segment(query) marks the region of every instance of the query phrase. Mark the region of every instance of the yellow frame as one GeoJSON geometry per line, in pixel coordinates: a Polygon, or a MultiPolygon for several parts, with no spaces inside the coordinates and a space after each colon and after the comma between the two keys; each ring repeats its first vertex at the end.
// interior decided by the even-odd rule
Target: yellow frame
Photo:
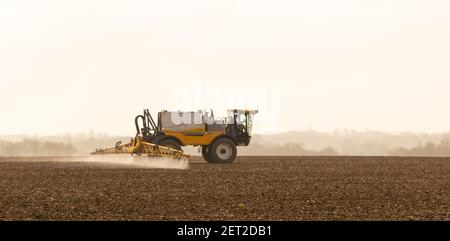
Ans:
{"type": "Polygon", "coordinates": [[[165,135],[174,137],[178,139],[184,147],[184,145],[210,145],[212,142],[214,140],[219,136],[224,134],[224,131],[213,131],[207,132],[203,135],[198,136],[196,135],[186,135],[182,132],[180,132],[164,131],[165,135]]]}

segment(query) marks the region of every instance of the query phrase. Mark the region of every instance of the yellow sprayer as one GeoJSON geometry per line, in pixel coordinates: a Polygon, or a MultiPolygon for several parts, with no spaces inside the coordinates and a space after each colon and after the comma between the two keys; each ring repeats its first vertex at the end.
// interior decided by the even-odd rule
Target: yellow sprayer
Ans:
{"type": "Polygon", "coordinates": [[[182,159],[190,157],[182,151],[182,146],[201,146],[202,157],[209,163],[230,163],[234,161],[237,154],[237,150],[236,146],[246,146],[250,143],[253,120],[253,116],[259,111],[255,110],[241,110],[235,109],[227,111],[227,117],[223,118],[215,118],[212,112],[201,111],[193,112],[178,112],[162,111],[158,113],[157,122],[155,122],[148,109],[145,109],[143,115],[139,115],[135,117],[136,135],[129,143],[125,144],[117,142],[114,148],[98,149],[91,154],[122,154],[126,153],[140,155],[147,155],[153,157],[168,157],[182,159]]]}

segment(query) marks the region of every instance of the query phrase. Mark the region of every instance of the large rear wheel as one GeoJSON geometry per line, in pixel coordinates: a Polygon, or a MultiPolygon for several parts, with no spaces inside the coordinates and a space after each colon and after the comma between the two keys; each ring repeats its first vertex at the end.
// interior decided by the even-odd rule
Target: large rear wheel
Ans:
{"type": "Polygon", "coordinates": [[[208,150],[208,162],[213,163],[230,163],[234,161],[236,157],[237,153],[237,149],[235,144],[231,139],[223,137],[221,137],[214,141],[208,150]]]}

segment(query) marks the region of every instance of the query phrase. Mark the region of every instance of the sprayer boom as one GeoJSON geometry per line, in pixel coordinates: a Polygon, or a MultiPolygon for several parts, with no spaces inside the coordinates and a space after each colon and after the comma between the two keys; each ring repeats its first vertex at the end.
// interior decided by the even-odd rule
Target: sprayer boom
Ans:
{"type": "Polygon", "coordinates": [[[174,149],[169,147],[157,145],[143,141],[141,136],[139,134],[127,144],[121,144],[121,142],[116,143],[116,147],[102,149],[98,149],[94,152],[90,153],[94,155],[109,154],[130,154],[143,155],[147,155],[151,157],[167,157],[181,159],[186,159],[190,156],[183,153],[183,151],[174,149]]]}

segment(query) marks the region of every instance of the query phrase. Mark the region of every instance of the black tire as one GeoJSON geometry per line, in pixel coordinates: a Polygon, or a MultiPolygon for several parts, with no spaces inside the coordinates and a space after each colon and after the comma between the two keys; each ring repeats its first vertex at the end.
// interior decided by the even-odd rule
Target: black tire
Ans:
{"type": "Polygon", "coordinates": [[[201,147],[201,151],[203,159],[207,162],[211,162],[209,155],[209,149],[210,147],[206,145],[201,147]]]}
{"type": "Polygon", "coordinates": [[[236,157],[237,153],[237,149],[235,143],[230,139],[225,137],[221,137],[214,141],[210,147],[208,153],[208,162],[213,163],[230,163],[234,161],[236,157]]]}
{"type": "Polygon", "coordinates": [[[177,150],[181,150],[181,146],[179,142],[176,140],[172,138],[167,138],[165,139],[164,139],[158,142],[158,145],[172,148],[177,150]]]}

